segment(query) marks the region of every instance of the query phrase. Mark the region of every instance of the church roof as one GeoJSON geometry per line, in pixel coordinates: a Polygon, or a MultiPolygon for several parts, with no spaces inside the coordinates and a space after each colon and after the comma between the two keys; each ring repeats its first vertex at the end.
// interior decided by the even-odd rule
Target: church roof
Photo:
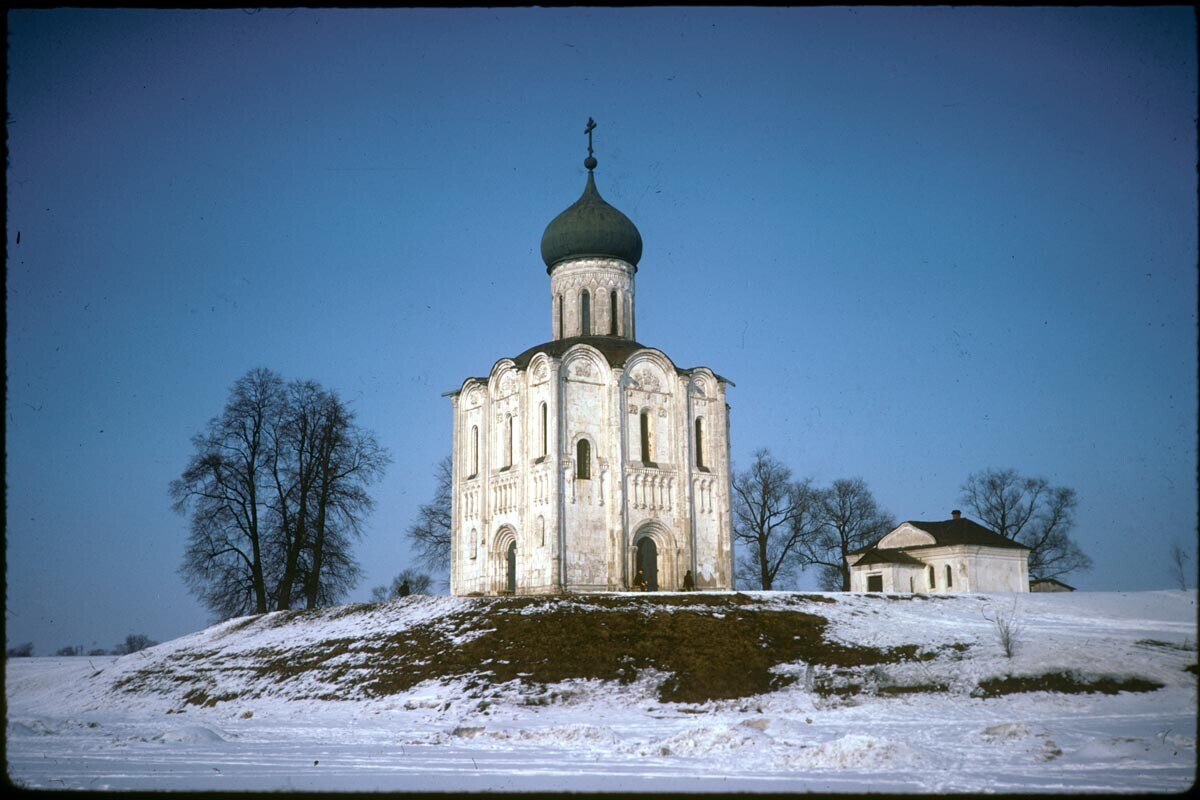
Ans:
{"type": "MultiPolygon", "coordinates": [[[[534,357],[540,353],[559,359],[572,347],[578,344],[585,344],[598,350],[606,359],[610,367],[622,367],[631,356],[640,350],[655,350],[635,341],[618,337],[604,336],[577,336],[545,342],[527,349],[512,359],[517,369],[525,370],[534,357]]],[[[676,373],[680,375],[690,375],[698,368],[683,368],[675,366],[676,373]]],[[[489,378],[484,376],[474,376],[463,382],[474,381],[487,384],[489,378]]],[[[720,381],[733,387],[733,382],[714,372],[713,376],[720,381]]],[[[456,396],[460,390],[456,389],[442,393],[445,396],[456,396]]]]}
{"type": "Polygon", "coordinates": [[[600,351],[606,358],[611,367],[622,366],[629,357],[640,350],[649,348],[633,340],[618,337],[604,336],[578,336],[555,340],[536,345],[524,351],[513,359],[517,369],[525,369],[534,356],[542,352],[556,358],[561,358],[566,351],[577,344],[586,344],[600,351]]]}
{"type": "Polygon", "coordinates": [[[541,242],[541,253],[549,273],[557,263],[568,259],[586,257],[613,257],[628,262],[636,269],[642,253],[642,239],[639,231],[626,215],[603,200],[596,187],[592,170],[596,159],[589,157],[587,182],[580,198],[551,221],[544,231],[541,242]]]}

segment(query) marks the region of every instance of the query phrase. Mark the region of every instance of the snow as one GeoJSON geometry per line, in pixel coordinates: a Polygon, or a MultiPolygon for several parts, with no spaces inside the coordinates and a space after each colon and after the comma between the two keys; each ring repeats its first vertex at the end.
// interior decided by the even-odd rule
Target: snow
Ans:
{"type": "MultiPolygon", "coordinates": [[[[1183,791],[1195,782],[1197,677],[1184,667],[1196,663],[1196,592],[981,595],[886,600],[866,595],[829,595],[835,602],[811,602],[789,593],[749,593],[759,602],[827,617],[827,639],[885,647],[917,643],[939,657],[864,669],[868,692],[843,698],[812,693],[812,668],[798,663],[776,668],[799,678],[786,688],[747,698],[694,705],[659,702],[656,687],[667,675],[646,669],[628,686],[578,678],[534,690],[514,684],[501,685],[486,707],[465,698],[465,680],[429,681],[387,697],[335,701],[294,698],[313,694],[314,681],[204,707],[182,704],[178,693],[115,691],[115,682],[177,653],[199,650],[245,659],[258,648],[360,636],[364,626],[400,628],[473,607],[469,598],[414,598],[271,626],[237,619],[127,657],[13,658],[6,662],[8,775],[17,786],[42,789],[375,791],[900,792],[1138,793],[1183,791]],[[984,678],[1059,671],[1085,676],[1135,677],[1165,684],[1158,691],[1109,695],[1032,692],[985,699],[971,693],[984,678]],[[1015,603],[1022,630],[1013,659],[1005,658],[989,618],[1010,611],[1015,603]],[[870,693],[871,687],[943,683],[947,690],[891,695],[870,693]],[[970,645],[961,652],[944,648],[951,643],[970,645]]],[[[245,696],[246,677],[221,677],[209,693],[245,696]]],[[[466,638],[479,630],[447,631],[466,638]]]]}

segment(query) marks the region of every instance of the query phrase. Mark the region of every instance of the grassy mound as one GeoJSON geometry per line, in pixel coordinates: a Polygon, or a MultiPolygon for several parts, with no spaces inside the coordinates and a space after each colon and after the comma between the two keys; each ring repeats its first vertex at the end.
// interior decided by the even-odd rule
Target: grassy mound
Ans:
{"type": "MultiPolygon", "coordinates": [[[[662,701],[694,702],[745,697],[777,688],[797,678],[772,672],[777,665],[800,661],[834,669],[893,663],[917,657],[915,645],[889,649],[847,645],[825,639],[826,619],[803,610],[812,604],[836,602],[825,596],[792,596],[783,608],[736,593],[656,596],[619,595],[471,599],[465,609],[390,630],[365,630],[362,636],[327,638],[303,645],[263,647],[236,655],[218,650],[182,649],[124,677],[117,686],[124,691],[181,691],[185,703],[211,706],[217,702],[283,690],[298,698],[340,699],[389,696],[406,691],[425,680],[464,678],[478,686],[516,681],[534,687],[573,678],[632,682],[641,670],[654,669],[670,675],[658,688],[662,701]]],[[[248,634],[263,626],[303,625],[307,619],[369,612],[371,606],[354,606],[339,610],[283,613],[248,619],[233,626],[248,634]]]]}

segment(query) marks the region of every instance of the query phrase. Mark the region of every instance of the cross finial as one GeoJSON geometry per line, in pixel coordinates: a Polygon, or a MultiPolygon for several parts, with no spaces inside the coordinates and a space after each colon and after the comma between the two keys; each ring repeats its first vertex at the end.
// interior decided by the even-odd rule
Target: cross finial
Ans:
{"type": "Polygon", "coordinates": [[[586,168],[590,171],[595,168],[597,162],[593,155],[592,132],[596,126],[593,118],[589,117],[585,130],[588,137],[588,155],[584,163],[586,168]]]}

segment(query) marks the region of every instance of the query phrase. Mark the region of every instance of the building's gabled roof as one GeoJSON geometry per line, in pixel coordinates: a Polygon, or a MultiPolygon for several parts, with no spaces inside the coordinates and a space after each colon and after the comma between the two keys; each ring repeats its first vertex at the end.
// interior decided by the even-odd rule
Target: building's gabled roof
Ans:
{"type": "Polygon", "coordinates": [[[935,540],[935,545],[922,545],[921,547],[945,546],[958,544],[987,546],[1004,548],[1029,549],[1023,545],[986,528],[967,518],[961,518],[942,521],[910,521],[906,523],[931,535],[935,540]]]}
{"type": "Polygon", "coordinates": [[[1075,587],[1069,585],[1054,578],[1034,578],[1030,580],[1030,586],[1038,584],[1053,584],[1064,588],[1070,591],[1076,591],[1075,587]]]}
{"type": "MultiPolygon", "coordinates": [[[[906,521],[901,525],[909,525],[926,533],[933,538],[934,542],[929,544],[909,545],[899,549],[908,551],[956,545],[969,545],[1028,550],[1030,548],[992,531],[965,517],[942,521],[906,521]]],[[[850,555],[874,550],[877,546],[878,542],[851,552],[850,555]]]]}
{"type": "Polygon", "coordinates": [[[884,564],[888,563],[924,566],[923,562],[909,555],[900,549],[891,548],[889,549],[871,549],[861,558],[856,561],[852,566],[865,566],[873,564],[884,564]]]}

